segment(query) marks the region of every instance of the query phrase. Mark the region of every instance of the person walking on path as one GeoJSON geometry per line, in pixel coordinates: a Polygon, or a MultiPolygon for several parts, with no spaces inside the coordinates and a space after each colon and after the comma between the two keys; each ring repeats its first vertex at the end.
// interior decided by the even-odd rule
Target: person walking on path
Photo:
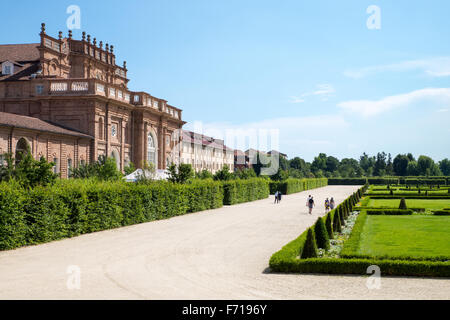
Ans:
{"type": "Polygon", "coordinates": [[[313,215],[312,214],[312,211],[314,206],[315,206],[314,200],[312,196],[310,196],[310,199],[309,197],[307,205],[309,209],[309,214],[313,215]]]}
{"type": "Polygon", "coordinates": [[[277,204],[279,201],[279,191],[276,191],[275,194],[275,202],[273,203],[277,204]]]}
{"type": "Polygon", "coordinates": [[[278,203],[280,203],[282,199],[282,192],[280,191],[278,191],[278,203]]]}
{"type": "Polygon", "coordinates": [[[330,201],[330,209],[333,210],[335,209],[335,201],[333,197],[332,197],[330,201]]]}
{"type": "Polygon", "coordinates": [[[328,198],[325,200],[325,211],[327,214],[330,210],[330,202],[328,198]]]}

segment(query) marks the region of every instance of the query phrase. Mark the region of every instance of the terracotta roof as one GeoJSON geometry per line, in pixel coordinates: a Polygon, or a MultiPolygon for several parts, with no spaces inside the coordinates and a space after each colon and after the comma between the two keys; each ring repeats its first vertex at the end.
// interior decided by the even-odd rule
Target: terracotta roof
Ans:
{"type": "Polygon", "coordinates": [[[31,44],[20,44],[4,45],[0,45],[0,63],[8,60],[15,62],[23,62],[38,61],[40,58],[39,50],[36,48],[41,45],[38,43],[31,44]]]}
{"type": "Polygon", "coordinates": [[[48,122],[37,118],[14,114],[10,113],[0,112],[0,126],[14,127],[18,128],[34,130],[39,131],[66,135],[75,136],[83,138],[93,139],[93,137],[73,130],[67,129],[59,125],[48,122]]]}

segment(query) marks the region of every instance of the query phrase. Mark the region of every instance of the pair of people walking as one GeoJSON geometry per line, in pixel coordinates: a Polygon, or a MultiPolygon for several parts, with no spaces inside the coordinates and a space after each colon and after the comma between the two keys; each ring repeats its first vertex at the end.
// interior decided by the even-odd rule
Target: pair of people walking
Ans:
{"type": "MultiPolygon", "coordinates": [[[[333,196],[330,200],[328,197],[325,201],[325,210],[327,214],[330,210],[334,210],[335,206],[335,202],[333,196]]],[[[306,206],[309,208],[309,214],[312,214],[312,211],[315,205],[314,198],[310,195],[309,195],[306,206]]]]}
{"type": "Polygon", "coordinates": [[[335,202],[333,196],[329,201],[328,197],[325,201],[325,211],[327,214],[330,210],[334,210],[335,206],[335,202]]]}
{"type": "Polygon", "coordinates": [[[276,204],[281,202],[282,198],[282,193],[280,191],[276,191],[275,196],[275,201],[274,203],[276,204]]]}

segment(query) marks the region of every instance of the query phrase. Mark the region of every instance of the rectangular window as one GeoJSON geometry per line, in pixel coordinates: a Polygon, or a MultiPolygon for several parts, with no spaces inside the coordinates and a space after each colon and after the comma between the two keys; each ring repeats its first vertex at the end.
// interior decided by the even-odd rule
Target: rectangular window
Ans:
{"type": "Polygon", "coordinates": [[[54,165],[55,164],[53,168],[53,173],[58,174],[59,172],[59,163],[58,158],[54,158],[53,161],[54,165]]]}
{"type": "Polygon", "coordinates": [[[6,75],[10,75],[11,73],[11,66],[5,66],[4,69],[4,74],[6,75]]]}
{"type": "Polygon", "coordinates": [[[69,179],[72,175],[72,168],[73,166],[72,159],[69,159],[67,160],[68,174],[69,179]]]}
{"type": "Polygon", "coordinates": [[[37,95],[41,95],[43,94],[44,86],[42,85],[36,85],[36,93],[37,95]]]}

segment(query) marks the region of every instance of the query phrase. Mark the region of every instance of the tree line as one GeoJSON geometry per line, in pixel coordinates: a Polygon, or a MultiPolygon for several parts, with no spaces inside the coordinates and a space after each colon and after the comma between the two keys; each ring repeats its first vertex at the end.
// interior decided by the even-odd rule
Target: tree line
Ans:
{"type": "Polygon", "coordinates": [[[369,177],[396,176],[450,176],[450,160],[447,158],[441,161],[436,162],[430,157],[422,155],[416,159],[411,153],[405,154],[398,154],[394,159],[390,153],[380,152],[373,156],[363,153],[359,159],[347,158],[340,160],[335,157],[321,153],[310,163],[299,157],[296,157],[290,160],[284,159],[280,159],[280,169],[278,175],[282,175],[297,178],[322,178],[320,177],[335,178],[369,177]]]}

